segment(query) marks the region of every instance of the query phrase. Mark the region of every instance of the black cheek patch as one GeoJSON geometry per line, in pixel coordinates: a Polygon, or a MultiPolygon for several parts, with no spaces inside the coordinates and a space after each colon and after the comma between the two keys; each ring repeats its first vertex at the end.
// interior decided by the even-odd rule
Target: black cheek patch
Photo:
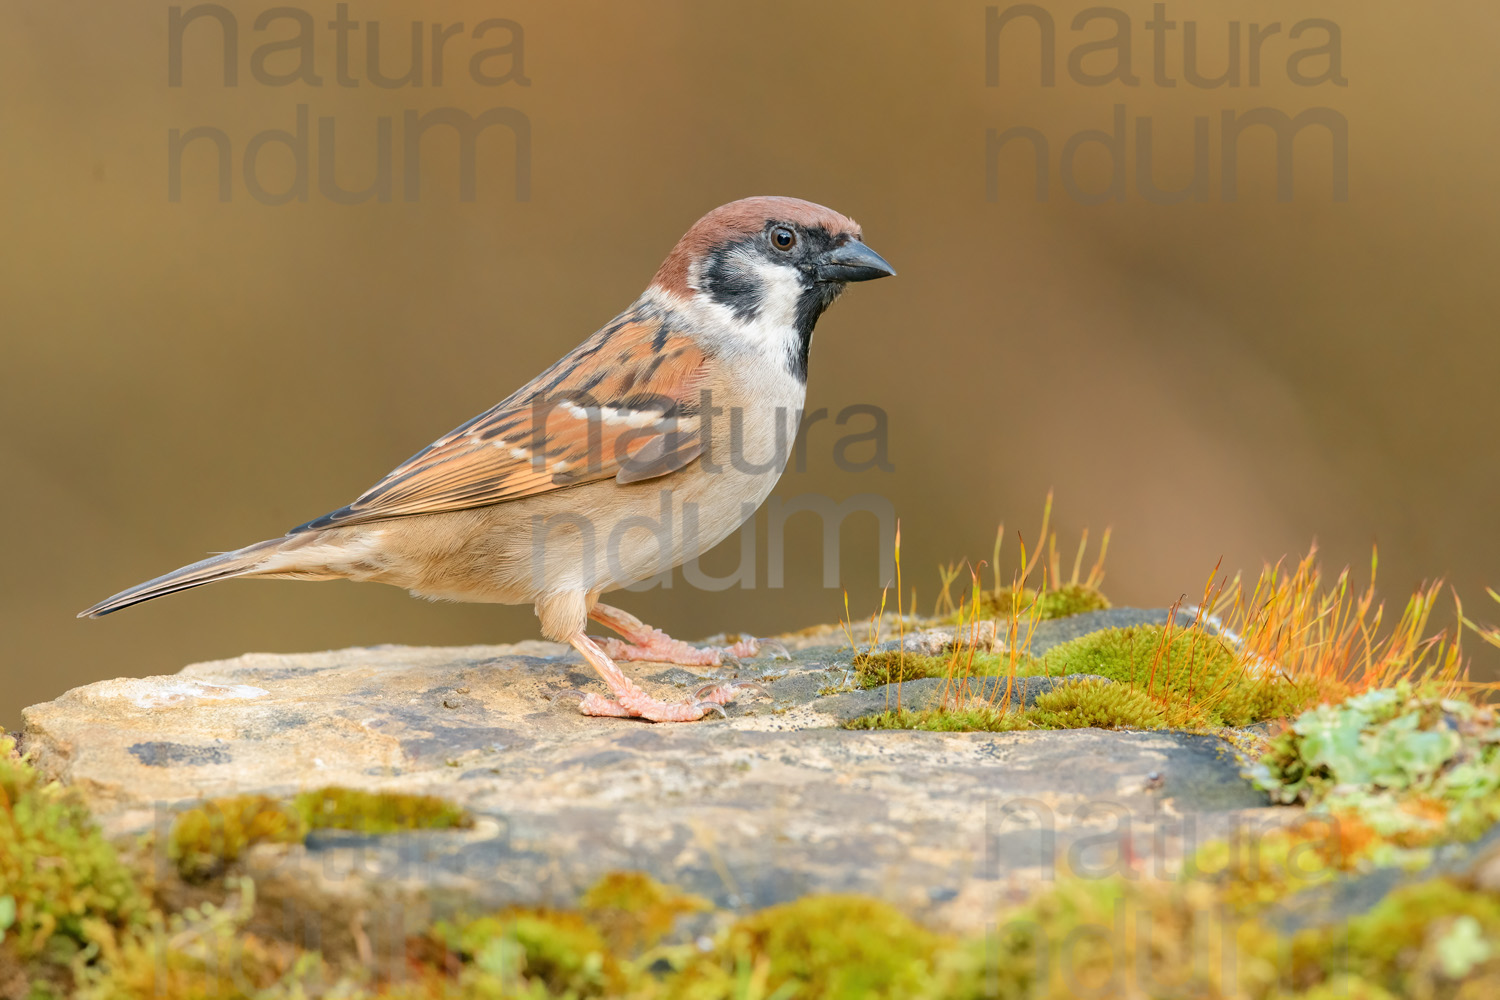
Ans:
{"type": "Polygon", "coordinates": [[[731,309],[738,320],[751,320],[757,316],[761,307],[762,289],[757,276],[730,262],[731,254],[746,244],[737,243],[716,250],[703,265],[701,279],[704,290],[708,292],[712,300],[731,309]]]}

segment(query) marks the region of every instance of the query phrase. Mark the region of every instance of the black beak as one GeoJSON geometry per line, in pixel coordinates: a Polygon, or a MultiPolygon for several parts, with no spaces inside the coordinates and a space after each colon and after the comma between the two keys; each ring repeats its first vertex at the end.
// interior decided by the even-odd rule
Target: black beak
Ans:
{"type": "Polygon", "coordinates": [[[825,253],[818,258],[816,270],[818,280],[822,282],[853,282],[870,280],[896,275],[895,271],[880,255],[860,241],[850,241],[825,253]]]}

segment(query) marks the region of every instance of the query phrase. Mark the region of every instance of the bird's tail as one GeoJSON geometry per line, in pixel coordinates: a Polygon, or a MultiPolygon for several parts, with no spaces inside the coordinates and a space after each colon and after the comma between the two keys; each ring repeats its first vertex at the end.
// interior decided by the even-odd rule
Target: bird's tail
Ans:
{"type": "Polygon", "coordinates": [[[80,613],[77,617],[97,618],[142,602],[217,581],[237,577],[274,574],[285,569],[272,559],[276,552],[289,539],[277,538],[264,541],[233,551],[213,556],[125,590],[80,613]]]}

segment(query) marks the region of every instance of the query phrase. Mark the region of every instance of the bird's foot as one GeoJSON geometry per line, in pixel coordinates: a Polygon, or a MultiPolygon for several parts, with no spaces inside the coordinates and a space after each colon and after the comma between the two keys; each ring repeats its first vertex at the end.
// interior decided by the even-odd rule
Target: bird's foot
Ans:
{"type": "Polygon", "coordinates": [[[638,718],[653,722],[686,722],[697,721],[710,714],[728,717],[719,703],[712,700],[679,702],[675,703],[662,701],[640,692],[641,697],[622,696],[612,699],[590,693],[584,696],[579,705],[579,711],[584,715],[629,718],[638,718]]]}
{"type": "Polygon", "coordinates": [[[592,618],[619,633],[624,639],[598,638],[594,640],[609,657],[616,661],[645,661],[694,666],[718,666],[737,664],[739,660],[753,658],[768,650],[781,659],[791,659],[790,653],[782,643],[774,639],[743,638],[723,647],[701,647],[675,639],[661,630],[650,627],[628,613],[605,605],[596,605],[591,612],[592,618]]]}
{"type": "Polygon", "coordinates": [[[730,682],[710,684],[699,689],[695,694],[695,701],[701,704],[710,704],[725,705],[733,701],[738,692],[748,690],[768,698],[771,696],[768,690],[760,684],[752,681],[734,681],[730,682]]]}
{"type": "Polygon", "coordinates": [[[709,685],[699,690],[692,699],[681,702],[666,702],[651,696],[621,672],[604,651],[587,636],[579,634],[571,642],[596,670],[609,689],[611,697],[607,698],[592,693],[568,692],[580,696],[579,709],[584,715],[642,719],[654,722],[687,722],[699,720],[710,714],[727,717],[722,707],[732,701],[738,691],[750,689],[767,694],[763,687],[753,682],[728,682],[709,685]]]}
{"type": "Polygon", "coordinates": [[[679,722],[696,721],[714,713],[724,719],[727,715],[721,706],[731,703],[739,692],[748,690],[769,697],[769,692],[760,684],[748,680],[713,684],[700,688],[691,699],[684,702],[665,702],[652,698],[638,688],[618,695],[612,699],[581,692],[567,692],[580,696],[579,711],[585,715],[630,718],[640,718],[655,722],[679,722]]]}

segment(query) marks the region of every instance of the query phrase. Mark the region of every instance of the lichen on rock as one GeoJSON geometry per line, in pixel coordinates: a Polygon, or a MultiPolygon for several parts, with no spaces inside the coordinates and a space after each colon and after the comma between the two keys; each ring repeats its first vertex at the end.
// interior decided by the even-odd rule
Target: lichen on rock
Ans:
{"type": "Polygon", "coordinates": [[[1404,684],[1370,690],[1338,704],[1318,706],[1301,714],[1277,737],[1252,776],[1278,802],[1304,804],[1370,830],[1375,848],[1390,862],[1397,859],[1403,849],[1417,849],[1438,841],[1472,840],[1500,818],[1500,731],[1494,710],[1404,684]]]}

